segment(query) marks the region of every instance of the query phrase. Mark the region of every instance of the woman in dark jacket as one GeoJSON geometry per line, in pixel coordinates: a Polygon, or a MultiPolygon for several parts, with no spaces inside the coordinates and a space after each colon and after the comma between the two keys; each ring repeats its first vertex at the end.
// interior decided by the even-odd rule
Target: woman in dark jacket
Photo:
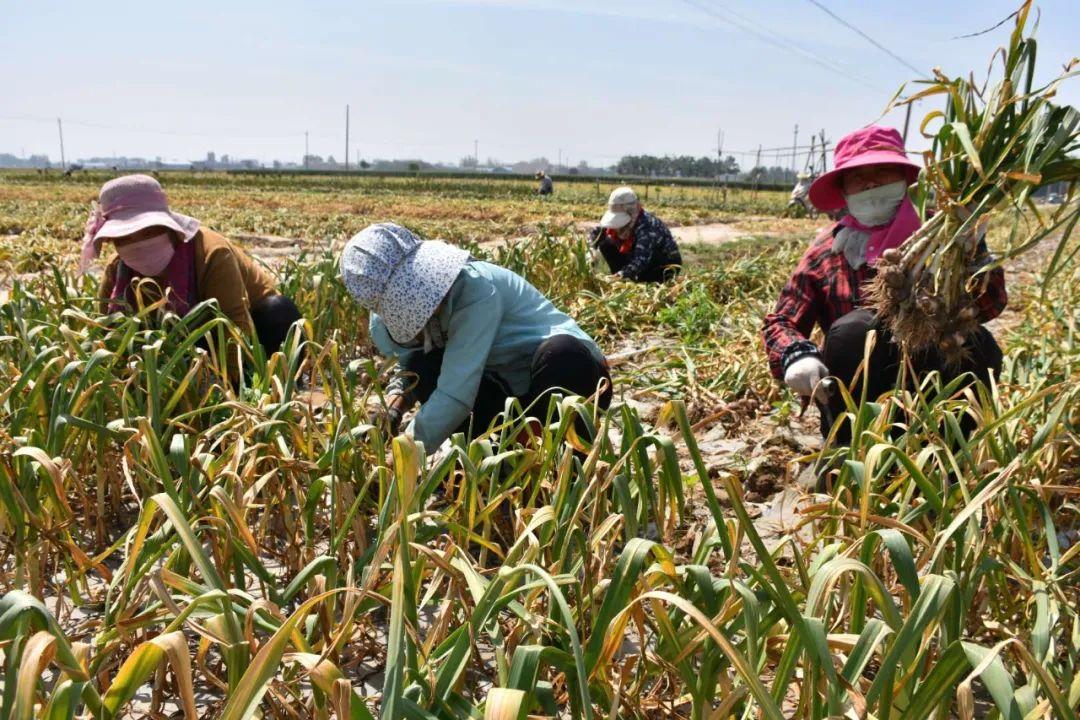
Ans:
{"type": "Polygon", "coordinates": [[[632,188],[624,186],[615,189],[610,195],[607,209],[593,235],[594,246],[599,250],[612,272],[621,278],[639,282],[664,282],[678,276],[682,264],[681,255],[672,233],[662,221],[654,215],[644,210],[632,188]]]}

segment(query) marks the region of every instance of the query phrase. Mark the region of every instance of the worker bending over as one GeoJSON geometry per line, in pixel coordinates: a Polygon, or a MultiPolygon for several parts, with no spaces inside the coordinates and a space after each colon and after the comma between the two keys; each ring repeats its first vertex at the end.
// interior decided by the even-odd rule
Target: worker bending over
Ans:
{"type": "Polygon", "coordinates": [[[502,267],[472,258],[467,251],[436,240],[422,240],[403,226],[389,223],[370,225],[346,244],[339,262],[344,285],[359,304],[371,311],[369,332],[379,353],[397,358],[398,370],[387,389],[387,428],[396,434],[403,414],[417,402],[422,404],[406,431],[433,452],[449,435],[460,431],[472,438],[485,432],[504,409],[507,398],[516,397],[533,416],[545,417],[550,396],[557,391],[588,397],[596,395],[601,408],[608,407],[611,397],[611,381],[606,359],[594,341],[525,279],[502,267]]]}
{"type": "Polygon", "coordinates": [[[663,282],[673,279],[679,274],[682,262],[680,252],[672,234],[663,222],[643,208],[634,191],[630,187],[624,186],[615,189],[610,195],[606,211],[602,217],[599,226],[592,231],[593,244],[601,253],[612,272],[619,277],[636,282],[663,282]]]}

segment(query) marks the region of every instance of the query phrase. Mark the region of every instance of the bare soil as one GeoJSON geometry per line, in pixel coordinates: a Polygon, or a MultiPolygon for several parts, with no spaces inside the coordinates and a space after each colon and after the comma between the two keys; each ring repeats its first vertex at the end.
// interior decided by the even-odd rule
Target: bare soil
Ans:
{"type": "Polygon", "coordinates": [[[1023,297],[1016,290],[1022,289],[1030,292],[1039,287],[1043,276],[1060,241],[1060,236],[1055,234],[1044,239],[1037,245],[1025,253],[1011,260],[1006,267],[1006,285],[1010,292],[1010,302],[1000,316],[987,323],[986,327],[999,339],[1004,335],[1017,329],[1022,323],[1025,317],[1023,297]]]}

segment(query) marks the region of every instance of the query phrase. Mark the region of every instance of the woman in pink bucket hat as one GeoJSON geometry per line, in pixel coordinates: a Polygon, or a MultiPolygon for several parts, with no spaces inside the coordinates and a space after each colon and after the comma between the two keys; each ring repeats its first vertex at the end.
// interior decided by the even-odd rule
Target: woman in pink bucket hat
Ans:
{"type": "MultiPolygon", "coordinates": [[[[809,247],[782,292],[774,311],[764,319],[763,336],[772,374],[804,398],[814,397],[822,412],[822,433],[828,437],[834,419],[843,416],[844,404],[838,392],[828,392],[829,384],[819,382],[830,376],[852,387],[853,396],[860,397],[862,381],[867,383],[867,397],[875,399],[895,387],[901,363],[900,351],[870,309],[863,308],[865,284],[875,275],[875,264],[882,254],[903,244],[923,222],[908,195],[908,187],[917,180],[921,167],[907,157],[899,131],[872,124],[841,138],[834,152],[834,169],[818,178],[809,188],[809,200],[823,212],[845,211],[844,215],[809,247]],[[864,375],[852,386],[863,358],[866,336],[873,329],[879,336],[864,375]],[[821,348],[809,338],[816,325],[826,336],[821,348]]],[[[985,383],[1001,369],[1002,352],[988,330],[982,327],[967,339],[966,360],[959,366],[949,366],[935,350],[911,359],[919,375],[937,369],[945,382],[967,372],[985,383]]],[[[999,268],[988,273],[988,281],[976,302],[980,324],[1000,315],[1007,301],[1003,271],[999,268]]],[[[850,427],[837,428],[837,442],[850,443],[850,427]]],[[[990,258],[983,243],[984,258],[990,258]]]]}
{"type": "Polygon", "coordinates": [[[242,330],[257,337],[268,355],[279,349],[293,323],[302,317],[292,300],[279,294],[270,275],[224,236],[202,226],[196,219],[171,211],[165,193],[156,179],[147,175],[135,174],[120,177],[105,183],[87,221],[83,242],[81,270],[85,271],[98,255],[104,242],[112,242],[118,254],[106,265],[99,290],[102,312],[128,312],[136,306],[135,289],[141,279],[151,279],[164,291],[169,309],[182,316],[201,301],[215,299],[222,312],[242,330]]]}

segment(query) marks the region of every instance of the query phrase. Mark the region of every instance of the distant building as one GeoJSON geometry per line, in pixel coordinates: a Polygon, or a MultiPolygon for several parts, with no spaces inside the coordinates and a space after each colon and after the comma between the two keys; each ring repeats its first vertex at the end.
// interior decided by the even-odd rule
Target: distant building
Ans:
{"type": "Polygon", "coordinates": [[[193,161],[190,165],[193,170],[202,171],[227,170],[251,170],[263,167],[262,163],[255,159],[231,159],[228,154],[222,154],[219,160],[213,151],[208,152],[205,160],[193,161]]]}

